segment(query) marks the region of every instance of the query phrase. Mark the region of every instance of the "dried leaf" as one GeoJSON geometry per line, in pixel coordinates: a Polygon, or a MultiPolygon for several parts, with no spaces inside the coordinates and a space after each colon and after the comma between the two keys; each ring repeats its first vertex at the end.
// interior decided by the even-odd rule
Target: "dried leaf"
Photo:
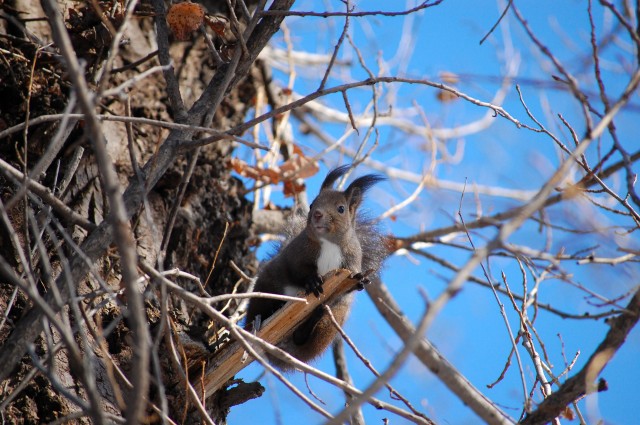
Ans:
{"type": "Polygon", "coordinates": [[[297,183],[298,180],[290,180],[288,181],[284,181],[283,193],[285,197],[293,197],[297,194],[305,190],[306,186],[304,183],[297,183]]]}
{"type": "Polygon", "coordinates": [[[229,162],[229,167],[231,168],[239,174],[245,177],[258,181],[275,184],[279,183],[281,173],[279,169],[260,169],[249,165],[245,162],[236,158],[232,158],[229,162]]]}
{"type": "Polygon", "coordinates": [[[261,172],[262,180],[265,181],[275,184],[279,183],[281,179],[281,173],[279,169],[275,168],[276,169],[264,169],[258,170],[261,172]]]}
{"type": "Polygon", "coordinates": [[[260,171],[257,169],[248,165],[247,163],[237,158],[233,158],[229,161],[229,165],[234,171],[243,176],[255,180],[260,180],[260,171]]]}
{"type": "Polygon", "coordinates": [[[299,148],[294,147],[294,155],[280,166],[267,169],[262,169],[251,166],[239,159],[235,158],[230,159],[227,166],[244,177],[270,184],[279,184],[282,180],[285,184],[284,192],[287,197],[304,190],[305,187],[303,183],[292,184],[294,180],[307,178],[316,174],[319,170],[317,163],[303,154],[299,148]]]}
{"type": "Polygon", "coordinates": [[[294,154],[291,158],[284,162],[280,167],[283,179],[287,180],[290,178],[307,178],[316,174],[319,170],[318,164],[312,159],[306,156],[298,149],[298,152],[294,154]]]}
{"type": "Polygon", "coordinates": [[[575,415],[572,409],[568,406],[561,412],[561,416],[571,421],[575,420],[575,415]]]}
{"type": "Polygon", "coordinates": [[[443,103],[450,102],[454,101],[458,99],[458,96],[453,93],[449,91],[440,90],[437,94],[437,99],[443,103]]]}
{"type": "Polygon", "coordinates": [[[226,25],[224,21],[220,18],[216,16],[207,16],[205,20],[206,23],[213,32],[217,35],[222,38],[224,38],[226,30],[226,25]]]}
{"type": "Polygon", "coordinates": [[[456,74],[446,71],[444,71],[440,73],[440,78],[444,83],[449,84],[455,84],[459,82],[459,78],[456,74]]]}
{"type": "Polygon", "coordinates": [[[185,2],[172,5],[168,11],[166,19],[169,26],[177,39],[183,41],[188,40],[193,32],[198,29],[203,22],[205,13],[204,8],[200,5],[195,3],[185,2]]]}

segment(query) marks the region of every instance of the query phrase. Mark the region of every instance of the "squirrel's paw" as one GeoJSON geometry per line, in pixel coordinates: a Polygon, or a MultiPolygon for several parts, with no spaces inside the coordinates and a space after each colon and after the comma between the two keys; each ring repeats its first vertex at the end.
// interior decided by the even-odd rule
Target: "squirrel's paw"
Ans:
{"type": "Polygon", "coordinates": [[[365,289],[365,286],[371,283],[369,279],[366,277],[367,273],[363,274],[364,273],[356,273],[351,276],[351,279],[353,279],[358,281],[355,288],[359,291],[365,289]]]}
{"type": "Polygon", "coordinates": [[[305,289],[307,294],[313,293],[318,298],[322,292],[323,294],[323,281],[321,276],[317,275],[316,276],[312,276],[307,279],[305,283],[305,289]]]}

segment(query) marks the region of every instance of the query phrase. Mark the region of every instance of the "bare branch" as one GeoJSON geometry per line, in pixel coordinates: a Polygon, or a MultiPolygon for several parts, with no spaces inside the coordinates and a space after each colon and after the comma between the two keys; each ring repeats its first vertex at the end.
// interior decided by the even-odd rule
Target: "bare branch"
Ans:
{"type": "Polygon", "coordinates": [[[625,341],[626,337],[640,319],[640,291],[636,291],[623,313],[610,321],[610,329],[604,339],[592,354],[584,367],[575,375],[563,383],[559,390],[552,394],[541,403],[536,410],[526,416],[522,423],[523,425],[544,424],[559,416],[562,410],[570,403],[576,401],[581,397],[587,394],[606,389],[606,381],[601,380],[596,384],[596,379],[625,341]]]}

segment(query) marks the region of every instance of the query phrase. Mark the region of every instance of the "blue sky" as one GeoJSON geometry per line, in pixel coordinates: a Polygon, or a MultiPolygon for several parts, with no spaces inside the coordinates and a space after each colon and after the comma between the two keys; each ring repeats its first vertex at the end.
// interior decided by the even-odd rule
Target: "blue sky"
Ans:
{"type": "MultiPolygon", "coordinates": [[[[403,18],[372,17],[351,20],[351,32],[372,72],[377,73],[379,56],[389,68],[386,76],[402,72],[405,76],[439,81],[441,71],[459,74],[458,89],[479,100],[491,101],[506,67],[505,57],[520,58],[516,80],[532,113],[554,132],[570,141],[554,114],[561,113],[581,135],[585,128],[575,101],[563,91],[555,90],[547,62],[533,46],[511,14],[482,46],[478,43],[495,23],[501,11],[499,3],[464,0],[448,0],[413,17],[414,50],[405,57],[396,53],[411,44],[401,41],[403,18]]],[[[523,395],[519,373],[513,364],[503,381],[491,390],[485,387],[500,375],[511,347],[497,303],[489,290],[468,282],[461,293],[449,303],[428,332],[428,338],[475,385],[513,417],[518,417],[523,395]]],[[[497,118],[487,130],[448,143],[449,154],[464,148],[463,160],[437,166],[438,179],[531,190],[539,188],[560,163],[557,149],[548,137],[520,129],[503,118],[497,118]]],[[[515,2],[538,36],[579,80],[581,87],[598,96],[590,66],[583,66],[589,38],[586,2],[577,0],[515,2]]],[[[590,422],[601,418],[608,424],[638,424],[636,411],[640,401],[640,362],[640,331],[636,328],[603,374],[611,390],[592,396],[580,406],[590,422]]],[[[415,323],[425,308],[417,288],[425,290],[433,300],[454,274],[422,258],[392,257],[387,263],[382,277],[405,312],[415,323]]],[[[391,384],[438,423],[473,424],[480,420],[413,358],[391,384]]],[[[579,370],[609,329],[603,321],[564,320],[541,311],[536,323],[557,374],[563,367],[562,348],[569,359],[581,350],[574,370],[579,370]]],[[[268,388],[264,396],[232,409],[228,423],[262,423],[319,423],[323,421],[271,376],[260,381],[268,388]]],[[[437,100],[434,88],[396,84],[384,92],[396,91],[394,112],[404,111],[418,121],[412,106],[418,103],[434,128],[458,126],[482,118],[487,110],[462,101],[443,103],[437,100]]],[[[403,345],[379,316],[365,294],[360,294],[345,330],[381,371],[403,345]]],[[[427,189],[413,205],[397,214],[397,220],[384,222],[389,231],[400,237],[450,224],[458,210],[461,193],[427,189]]],[[[406,135],[388,127],[380,127],[380,145],[372,158],[419,174],[430,160],[422,138],[406,135]]],[[[606,296],[621,294],[637,285],[638,266],[582,266],[563,264],[578,283],[606,296]]],[[[330,52],[342,28],[343,18],[287,18],[295,48],[318,53],[330,52]]],[[[617,234],[613,229],[586,237],[554,230],[551,251],[593,248],[600,255],[616,256],[615,246],[639,247],[637,236],[617,234]]],[[[541,299],[569,312],[595,311],[584,292],[554,279],[541,285],[541,299]]],[[[573,224],[618,223],[618,218],[577,201],[550,208],[547,213],[560,222],[573,224]]],[[[603,53],[603,79],[614,96],[627,84],[622,72],[630,55],[622,41],[603,53]]],[[[415,185],[390,181],[373,191],[367,205],[376,215],[414,190],[415,185]]],[[[622,143],[631,151],[637,150],[638,108],[616,120],[622,143]]],[[[503,270],[514,288],[519,289],[520,272],[513,260],[491,259],[491,275],[498,280],[503,270]]],[[[526,225],[512,236],[510,242],[544,249],[545,239],[534,225],[526,225]]],[[[340,410],[343,395],[310,376],[310,385],[332,411],[340,410]]],[[[299,69],[294,91],[305,95],[316,88],[323,73],[317,69],[299,69]]],[[[503,105],[508,112],[528,125],[532,125],[512,86],[503,105]]],[[[481,198],[484,215],[519,205],[518,201],[494,197],[481,198]]],[[[319,174],[308,181],[309,197],[314,197],[327,170],[342,161],[338,155],[328,157],[319,174]]],[[[459,249],[436,246],[433,251],[460,267],[471,254],[459,249]]],[[[363,388],[374,378],[352,356],[348,357],[357,387],[363,388]]],[[[405,7],[401,2],[357,1],[358,10],[398,10],[405,7]]],[[[336,10],[342,6],[338,1],[314,2],[298,1],[295,10],[336,10]]],[[[370,99],[370,88],[348,92],[354,111],[361,111],[370,99]]],[[[386,416],[396,425],[403,420],[366,406],[364,412],[368,423],[379,423],[386,416]]],[[[296,142],[311,155],[323,147],[310,136],[295,134],[296,142]]],[[[477,209],[472,192],[468,192],[461,207],[466,221],[471,221],[477,209]]],[[[594,5],[594,18],[600,35],[610,28],[610,18],[594,5]]],[[[533,383],[532,363],[520,345],[527,385],[533,383]]],[[[239,375],[246,380],[255,380],[263,369],[254,363],[239,375]]],[[[478,247],[495,234],[493,228],[471,234],[478,247]]],[[[517,330],[517,319],[506,298],[501,298],[513,329],[517,330]]],[[[322,127],[337,138],[344,132],[344,125],[334,124],[322,127]]],[[[330,355],[325,355],[315,366],[333,373],[330,355]]],[[[337,69],[328,85],[344,82],[345,69],[337,69]]],[[[344,111],[340,95],[322,101],[344,111]]],[[[366,72],[354,68],[350,80],[366,78],[366,72]]],[[[304,391],[306,387],[301,374],[289,376],[304,391]]],[[[354,59],[350,47],[343,48],[340,58],[354,59]]],[[[291,202],[275,195],[274,200],[281,206],[291,202]]],[[[595,147],[587,155],[596,159],[598,151],[595,147]]],[[[388,394],[383,391],[377,396],[390,402],[388,394]]],[[[353,147],[362,140],[355,138],[347,142],[353,147]]],[[[462,237],[455,242],[468,245],[462,237]]]]}

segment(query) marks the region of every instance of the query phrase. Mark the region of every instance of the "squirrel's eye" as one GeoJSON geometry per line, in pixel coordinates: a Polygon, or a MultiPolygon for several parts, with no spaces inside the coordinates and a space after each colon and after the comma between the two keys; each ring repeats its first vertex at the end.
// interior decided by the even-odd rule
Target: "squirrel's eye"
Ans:
{"type": "Polygon", "coordinates": [[[343,214],[345,211],[345,207],[342,205],[341,205],[337,207],[337,211],[341,214],[343,214]]]}

